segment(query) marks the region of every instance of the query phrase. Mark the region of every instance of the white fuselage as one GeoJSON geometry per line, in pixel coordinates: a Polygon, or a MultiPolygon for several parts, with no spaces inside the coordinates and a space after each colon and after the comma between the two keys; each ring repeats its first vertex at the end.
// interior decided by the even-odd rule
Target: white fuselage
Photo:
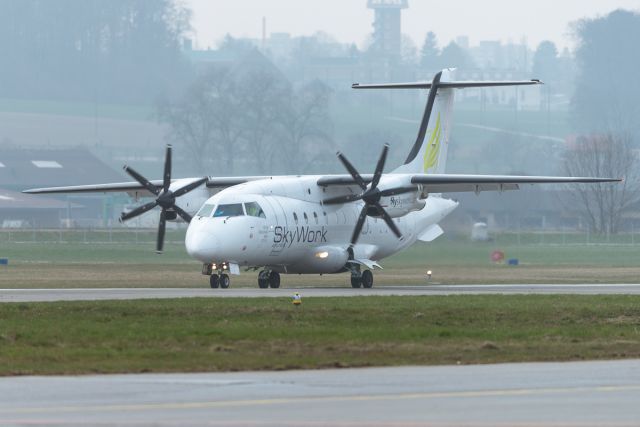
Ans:
{"type": "MultiPolygon", "coordinates": [[[[254,181],[228,188],[209,198],[204,205],[213,205],[210,214],[195,215],[188,228],[185,241],[187,252],[193,257],[205,263],[232,263],[244,267],[265,267],[284,273],[334,273],[343,271],[346,263],[350,256],[356,259],[379,260],[398,252],[413,244],[424,230],[440,221],[457,206],[457,202],[437,197],[430,197],[421,202],[422,209],[397,217],[394,221],[402,233],[404,239],[397,239],[382,219],[368,217],[351,255],[349,253],[350,241],[358,216],[363,205],[362,201],[338,205],[322,205],[321,201],[337,195],[348,194],[357,190],[352,186],[326,188],[317,186],[317,176],[283,177],[254,181]],[[214,216],[218,206],[237,206],[241,204],[245,207],[244,215],[214,216]],[[247,203],[257,203],[264,213],[260,216],[247,215],[249,209],[247,203]]],[[[416,199],[417,193],[401,196],[416,199]]]]}

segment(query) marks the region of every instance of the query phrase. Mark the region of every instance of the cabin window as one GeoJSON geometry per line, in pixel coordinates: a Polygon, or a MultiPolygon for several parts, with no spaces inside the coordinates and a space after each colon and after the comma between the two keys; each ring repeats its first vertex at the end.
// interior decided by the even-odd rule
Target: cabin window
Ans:
{"type": "Polygon", "coordinates": [[[205,217],[209,217],[213,211],[215,207],[215,204],[204,204],[200,209],[197,214],[198,216],[205,217]]]}
{"type": "Polygon", "coordinates": [[[250,216],[262,218],[266,218],[266,216],[264,212],[258,203],[254,202],[248,202],[250,203],[245,203],[245,208],[246,214],[250,216]]]}
{"type": "Polygon", "coordinates": [[[306,224],[308,224],[308,217],[305,211],[303,214],[304,219],[306,224]]]}
{"type": "Polygon", "coordinates": [[[313,212],[314,219],[316,224],[318,224],[319,220],[318,222],[318,216],[316,212],[313,212]]]}
{"type": "Polygon", "coordinates": [[[293,215],[294,221],[297,226],[298,223],[298,217],[296,213],[294,211],[293,215]]]}
{"type": "Polygon", "coordinates": [[[219,205],[215,211],[213,217],[224,217],[243,216],[244,214],[243,208],[241,202],[236,204],[227,204],[219,205]]]}

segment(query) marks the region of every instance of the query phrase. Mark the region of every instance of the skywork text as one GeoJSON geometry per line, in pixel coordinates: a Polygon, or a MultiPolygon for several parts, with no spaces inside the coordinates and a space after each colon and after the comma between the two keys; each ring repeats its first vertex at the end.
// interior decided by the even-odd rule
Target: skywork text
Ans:
{"type": "Polygon", "coordinates": [[[295,242],[302,243],[322,243],[327,242],[326,237],[327,231],[324,226],[319,230],[311,230],[309,226],[296,227],[292,229],[287,227],[276,226],[274,230],[274,243],[282,243],[284,246],[289,247],[295,242]]]}

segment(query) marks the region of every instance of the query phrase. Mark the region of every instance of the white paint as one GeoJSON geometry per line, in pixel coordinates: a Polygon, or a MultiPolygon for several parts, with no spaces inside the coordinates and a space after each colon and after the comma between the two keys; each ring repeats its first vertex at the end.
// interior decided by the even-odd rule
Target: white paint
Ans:
{"type": "Polygon", "coordinates": [[[62,165],[57,162],[58,161],[37,160],[32,160],[31,163],[35,166],[39,168],[62,168],[62,165]]]}

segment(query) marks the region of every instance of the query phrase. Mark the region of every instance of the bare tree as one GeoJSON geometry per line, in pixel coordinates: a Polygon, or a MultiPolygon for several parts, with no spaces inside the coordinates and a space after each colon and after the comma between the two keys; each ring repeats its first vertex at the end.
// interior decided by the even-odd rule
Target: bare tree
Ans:
{"type": "Polygon", "coordinates": [[[613,177],[621,177],[625,179],[620,183],[575,184],[571,189],[572,200],[586,216],[591,228],[595,233],[606,234],[615,233],[619,230],[623,214],[635,203],[639,200],[640,193],[638,183],[638,162],[632,144],[630,136],[609,134],[585,136],[578,138],[575,145],[567,152],[564,164],[566,174],[570,176],[613,177]]]}
{"type": "Polygon", "coordinates": [[[333,144],[331,119],[329,115],[329,99],[332,91],[324,84],[318,80],[314,80],[296,89],[293,94],[281,105],[277,119],[280,126],[278,151],[274,152],[279,163],[283,163],[284,168],[283,172],[300,172],[305,171],[319,159],[334,150],[327,150],[327,144],[333,144]]]}
{"type": "Polygon", "coordinates": [[[170,137],[173,141],[185,144],[191,152],[194,163],[200,173],[209,172],[212,167],[216,173],[233,173],[234,159],[237,154],[237,144],[243,136],[245,131],[242,114],[243,110],[243,101],[236,81],[228,68],[213,67],[191,85],[181,99],[176,103],[164,102],[159,107],[159,118],[170,125],[170,137]]]}
{"type": "Polygon", "coordinates": [[[276,71],[269,69],[256,69],[238,77],[243,81],[240,85],[242,91],[244,124],[246,131],[245,145],[250,155],[255,161],[256,170],[261,174],[266,174],[270,172],[272,155],[280,146],[277,136],[277,120],[281,110],[291,96],[290,84],[276,71]]]}

